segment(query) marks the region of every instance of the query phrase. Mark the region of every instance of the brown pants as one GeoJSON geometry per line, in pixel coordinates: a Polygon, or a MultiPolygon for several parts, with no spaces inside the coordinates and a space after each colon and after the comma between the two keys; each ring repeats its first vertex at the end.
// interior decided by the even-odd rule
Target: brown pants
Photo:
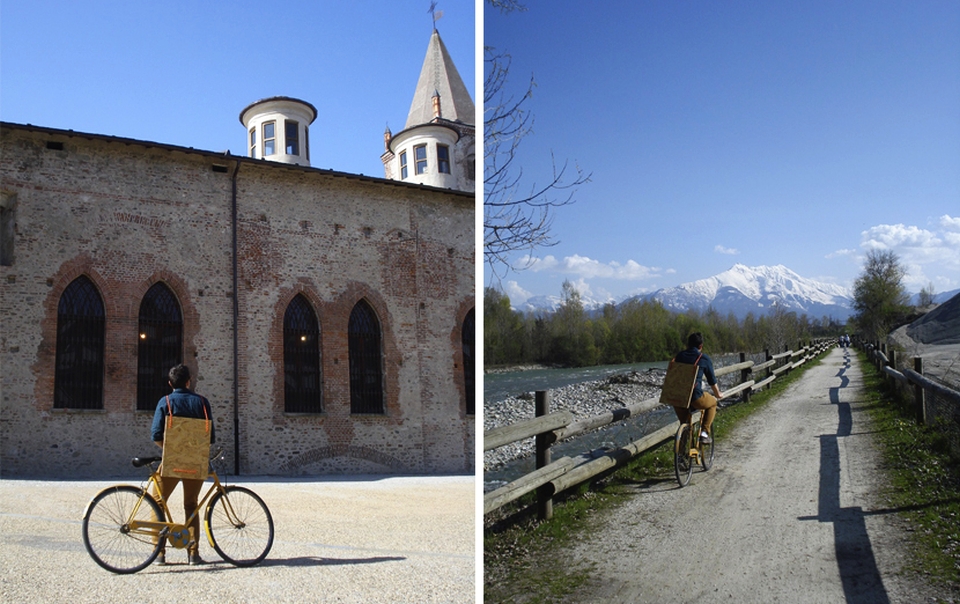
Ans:
{"type": "MultiPolygon", "coordinates": [[[[172,477],[162,477],[160,483],[161,495],[170,508],[171,504],[170,498],[177,485],[181,482],[183,483],[183,499],[184,519],[189,518],[197,508],[198,500],[204,481],[202,480],[183,479],[172,477]]],[[[198,514],[189,525],[193,530],[194,545],[188,547],[188,553],[192,554],[198,552],[198,545],[200,537],[200,519],[198,514]]]]}
{"type": "MultiPolygon", "coordinates": [[[[703,415],[701,423],[702,430],[709,432],[716,415],[718,401],[712,394],[705,392],[701,397],[691,402],[690,409],[696,409],[703,410],[703,415]]],[[[690,421],[691,414],[690,410],[678,407],[674,407],[677,417],[681,423],[686,423],[690,421]]]]}

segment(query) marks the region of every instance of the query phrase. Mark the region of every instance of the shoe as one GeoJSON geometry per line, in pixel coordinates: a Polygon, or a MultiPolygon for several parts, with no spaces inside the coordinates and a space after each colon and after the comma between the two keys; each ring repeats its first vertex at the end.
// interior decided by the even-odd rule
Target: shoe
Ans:
{"type": "Polygon", "coordinates": [[[711,444],[712,440],[708,434],[704,431],[702,431],[700,437],[700,442],[706,444],[711,444]]]}
{"type": "Polygon", "coordinates": [[[196,565],[204,565],[208,563],[201,558],[198,552],[196,553],[189,554],[189,565],[193,566],[196,565]]]}
{"type": "Polygon", "coordinates": [[[158,556],[155,560],[155,564],[162,565],[166,565],[165,555],[165,551],[161,551],[158,556]]]}

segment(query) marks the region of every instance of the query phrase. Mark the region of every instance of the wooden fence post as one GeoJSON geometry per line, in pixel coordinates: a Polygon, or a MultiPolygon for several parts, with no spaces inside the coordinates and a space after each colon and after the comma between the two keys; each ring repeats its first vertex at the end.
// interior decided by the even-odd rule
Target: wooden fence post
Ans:
{"type": "MultiPolygon", "coordinates": [[[[552,440],[549,433],[542,433],[535,436],[536,469],[540,469],[551,463],[550,445],[552,440]]],[[[538,488],[537,495],[538,518],[542,520],[548,520],[552,518],[553,511],[552,500],[553,491],[549,483],[538,488]]],[[[535,415],[539,417],[549,413],[551,397],[549,391],[535,391],[535,415]]]]}
{"type": "MultiPolygon", "coordinates": [[[[914,383],[914,395],[915,403],[917,406],[917,420],[919,425],[925,425],[927,422],[927,415],[925,401],[925,394],[923,386],[919,383],[914,383]]],[[[923,364],[922,357],[914,357],[914,369],[918,374],[923,375],[923,364]]]]}
{"type": "MultiPolygon", "coordinates": [[[[741,370],[740,375],[740,383],[743,383],[749,381],[751,370],[750,368],[746,368],[741,370]]],[[[743,398],[743,402],[747,403],[750,399],[751,392],[751,388],[746,388],[742,394],[743,398]]],[[[742,351],[739,355],[740,364],[746,362],[746,353],[742,351]]]]}

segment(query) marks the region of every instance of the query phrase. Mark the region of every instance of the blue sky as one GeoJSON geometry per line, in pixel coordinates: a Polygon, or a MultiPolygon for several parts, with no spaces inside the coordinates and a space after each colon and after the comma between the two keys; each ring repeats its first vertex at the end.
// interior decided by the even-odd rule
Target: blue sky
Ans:
{"type": "Polygon", "coordinates": [[[568,0],[526,0],[526,12],[485,11],[484,43],[512,56],[512,86],[519,94],[532,73],[537,85],[527,106],[534,116],[534,132],[523,141],[518,161],[529,184],[551,175],[550,154],[592,173],[592,181],[579,188],[576,204],[556,210],[553,231],[560,244],[535,251],[528,269],[509,273],[500,283],[515,304],[529,295],[558,295],[566,278],[585,295],[619,297],[712,276],[738,263],[750,266],[782,264],[808,278],[851,286],[869,249],[892,249],[908,270],[907,288],[913,292],[932,282],[938,293],[960,287],[960,3],[953,0],[753,2],[702,0],[613,1],[600,4],[568,0]]]}
{"type": "MultiPolygon", "coordinates": [[[[382,177],[383,131],[388,124],[395,133],[403,128],[432,30],[429,0],[375,1],[294,0],[279,3],[245,0],[226,2],[193,1],[9,0],[0,4],[0,120],[131,138],[245,155],[245,131],[239,120],[240,111],[254,101],[271,96],[289,96],[308,101],[318,109],[318,117],[311,127],[311,163],[315,167],[382,177]]],[[[436,24],[461,76],[476,101],[475,5],[473,0],[440,0],[436,8],[444,13],[436,24]]]]}

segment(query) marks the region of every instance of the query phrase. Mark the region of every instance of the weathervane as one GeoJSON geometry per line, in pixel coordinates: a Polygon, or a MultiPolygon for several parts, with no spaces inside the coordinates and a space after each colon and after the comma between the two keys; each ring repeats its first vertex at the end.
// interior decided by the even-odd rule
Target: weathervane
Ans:
{"type": "Polygon", "coordinates": [[[432,16],[433,25],[433,29],[436,30],[436,22],[444,15],[442,10],[437,11],[436,9],[437,1],[431,1],[430,7],[428,11],[432,16]]]}

